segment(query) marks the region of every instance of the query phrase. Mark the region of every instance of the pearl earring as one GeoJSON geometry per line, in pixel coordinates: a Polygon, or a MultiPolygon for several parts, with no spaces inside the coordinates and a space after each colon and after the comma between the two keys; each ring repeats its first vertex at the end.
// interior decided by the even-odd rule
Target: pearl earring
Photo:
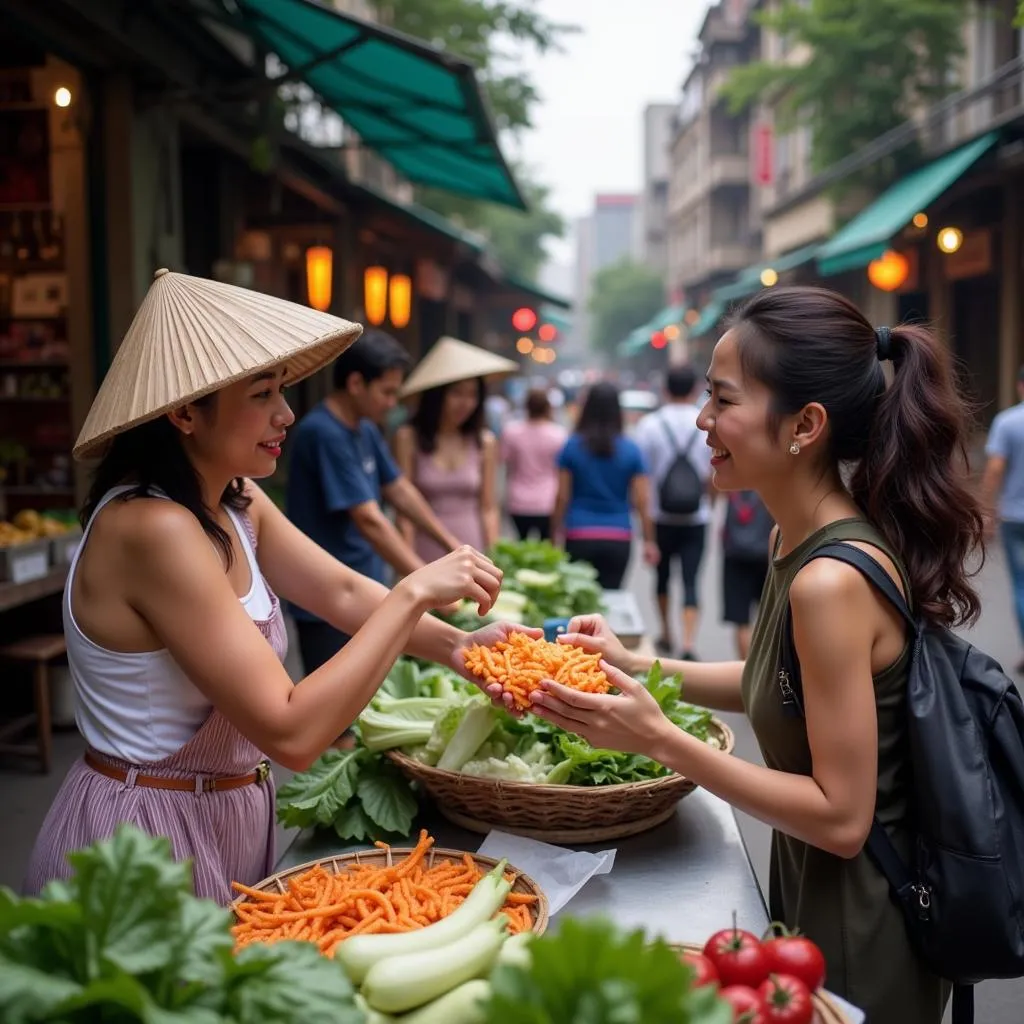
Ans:
{"type": "Polygon", "coordinates": [[[801,449],[798,443],[794,441],[789,447],[789,451],[791,455],[798,455],[801,449]]]}

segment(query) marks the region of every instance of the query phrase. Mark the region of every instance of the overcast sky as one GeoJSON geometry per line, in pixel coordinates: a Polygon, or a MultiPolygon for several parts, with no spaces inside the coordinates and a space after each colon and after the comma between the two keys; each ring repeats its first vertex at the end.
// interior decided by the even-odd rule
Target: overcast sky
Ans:
{"type": "MultiPolygon", "coordinates": [[[[539,0],[538,7],[552,21],[579,25],[583,31],[568,38],[565,54],[530,57],[526,65],[543,99],[535,115],[536,128],[524,137],[522,150],[525,161],[536,169],[539,178],[551,187],[554,207],[569,219],[589,212],[595,192],[638,191],[641,183],[642,111],[648,102],[675,102],[691,60],[697,30],[709,5],[708,0],[539,0]]],[[[568,259],[568,245],[561,243],[550,248],[557,259],[568,259]]]]}

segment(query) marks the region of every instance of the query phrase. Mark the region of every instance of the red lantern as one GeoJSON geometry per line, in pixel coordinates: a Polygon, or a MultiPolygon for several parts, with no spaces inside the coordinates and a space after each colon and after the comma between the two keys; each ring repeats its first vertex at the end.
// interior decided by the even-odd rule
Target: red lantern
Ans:
{"type": "Polygon", "coordinates": [[[905,256],[893,250],[887,250],[877,259],[868,264],[867,274],[869,281],[876,287],[885,292],[892,292],[897,290],[907,281],[910,269],[908,260],[905,256]]]}
{"type": "Polygon", "coordinates": [[[668,340],[664,332],[660,330],[653,332],[651,339],[651,344],[654,349],[663,349],[666,347],[668,340]]]}
{"type": "Polygon", "coordinates": [[[537,316],[533,309],[526,307],[521,307],[514,312],[512,318],[512,324],[516,331],[520,333],[526,333],[533,329],[537,322],[537,316]]]}
{"type": "Polygon", "coordinates": [[[547,343],[554,342],[558,333],[557,328],[551,324],[545,323],[540,326],[538,330],[538,336],[541,341],[547,343]]]}

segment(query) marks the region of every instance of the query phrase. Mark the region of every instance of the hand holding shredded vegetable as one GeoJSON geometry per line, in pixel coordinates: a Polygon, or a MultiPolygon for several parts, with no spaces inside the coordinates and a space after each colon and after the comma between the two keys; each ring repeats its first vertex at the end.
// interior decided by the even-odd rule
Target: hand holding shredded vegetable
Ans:
{"type": "Polygon", "coordinates": [[[600,667],[601,655],[564,643],[553,643],[521,633],[511,633],[507,640],[498,642],[492,647],[475,646],[465,653],[465,666],[487,684],[500,684],[504,693],[511,695],[514,706],[521,711],[531,708],[530,693],[539,689],[542,680],[552,680],[572,689],[599,694],[607,693],[611,686],[607,676],[600,667]]]}

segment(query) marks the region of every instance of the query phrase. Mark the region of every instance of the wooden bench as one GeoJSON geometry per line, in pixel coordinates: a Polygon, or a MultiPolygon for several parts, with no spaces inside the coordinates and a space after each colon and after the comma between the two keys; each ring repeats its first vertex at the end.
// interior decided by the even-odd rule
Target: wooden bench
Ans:
{"type": "Polygon", "coordinates": [[[38,757],[43,773],[50,773],[52,763],[52,730],[50,704],[49,663],[66,654],[66,644],[63,634],[45,634],[26,637],[0,648],[0,660],[33,666],[34,713],[20,717],[0,727],[0,754],[38,757]],[[21,734],[35,725],[35,742],[11,742],[11,738],[21,734]]]}

